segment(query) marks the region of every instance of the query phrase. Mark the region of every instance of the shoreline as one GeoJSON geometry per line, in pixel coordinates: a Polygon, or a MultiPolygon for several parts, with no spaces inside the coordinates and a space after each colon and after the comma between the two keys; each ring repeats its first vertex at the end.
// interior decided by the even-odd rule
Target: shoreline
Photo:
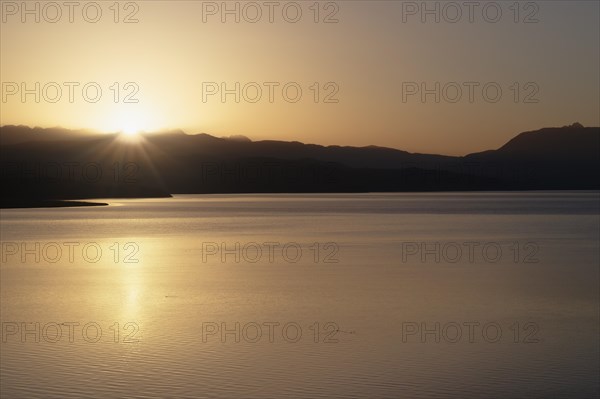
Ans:
{"type": "Polygon", "coordinates": [[[108,203],[104,203],[83,201],[61,200],[20,200],[4,200],[0,201],[0,209],[20,209],[43,208],[53,208],[76,207],[103,206],[108,206],[108,203]]]}
{"type": "MultiPolygon", "coordinates": [[[[140,199],[155,198],[174,198],[174,196],[199,195],[203,196],[238,195],[325,195],[348,194],[455,194],[468,194],[483,193],[487,194],[500,193],[550,193],[575,192],[600,193],[600,190],[587,188],[583,189],[547,189],[515,190],[463,190],[423,191],[379,191],[357,192],[249,192],[227,193],[174,193],[166,197],[139,197],[140,199]]],[[[101,202],[91,202],[88,200],[42,200],[17,199],[0,199],[0,210],[5,209],[19,209],[52,208],[87,207],[104,206],[109,206],[109,203],[101,202]]],[[[133,199],[131,198],[122,198],[125,199],[133,199]]]]}

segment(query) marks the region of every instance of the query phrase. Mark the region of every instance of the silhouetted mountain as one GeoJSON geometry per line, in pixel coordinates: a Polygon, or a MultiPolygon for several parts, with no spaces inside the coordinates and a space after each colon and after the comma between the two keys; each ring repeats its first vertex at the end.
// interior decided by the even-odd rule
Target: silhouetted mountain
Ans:
{"type": "Polygon", "coordinates": [[[467,155],[467,158],[475,158],[484,156],[490,159],[525,159],[531,161],[545,161],[549,160],[560,161],[579,161],[598,162],[600,139],[597,128],[586,128],[577,123],[560,128],[545,128],[540,130],[521,133],[497,150],[467,155]]]}
{"type": "Polygon", "coordinates": [[[599,177],[600,137],[599,128],[586,128],[578,123],[560,128],[545,128],[540,130],[521,133],[497,150],[471,154],[463,158],[468,162],[477,162],[488,165],[494,165],[506,173],[520,176],[521,181],[528,189],[596,189],[600,188],[599,177]]]}
{"type": "Polygon", "coordinates": [[[234,135],[227,137],[223,137],[226,139],[232,141],[247,142],[251,142],[251,141],[248,137],[241,135],[234,135]]]}
{"type": "Polygon", "coordinates": [[[3,198],[66,199],[166,196],[170,193],[335,192],[497,190],[550,189],[599,189],[599,147],[600,129],[572,125],[561,128],[548,128],[520,134],[499,149],[457,157],[412,153],[384,147],[352,147],[328,146],[268,140],[255,142],[241,137],[218,138],[207,134],[188,135],[179,130],[143,134],[138,142],[130,141],[118,134],[103,134],[57,128],[45,129],[20,126],[5,126],[0,128],[0,153],[2,161],[2,182],[8,190],[4,190],[3,198]]]}
{"type": "Polygon", "coordinates": [[[51,141],[77,139],[81,138],[83,139],[88,138],[94,135],[93,131],[85,130],[71,130],[59,127],[51,128],[42,128],[38,127],[32,128],[21,125],[17,126],[11,125],[1,126],[0,143],[1,146],[29,142],[51,141]]]}

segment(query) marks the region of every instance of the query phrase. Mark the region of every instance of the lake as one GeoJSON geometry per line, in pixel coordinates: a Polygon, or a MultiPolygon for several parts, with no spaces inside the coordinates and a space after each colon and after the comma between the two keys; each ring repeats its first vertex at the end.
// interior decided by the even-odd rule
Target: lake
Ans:
{"type": "Polygon", "coordinates": [[[2,210],[0,279],[2,335],[0,362],[1,398],[467,398],[587,398],[599,396],[599,192],[498,192],[486,193],[318,194],[292,195],[180,195],[167,199],[103,199],[107,207],[2,210]]]}

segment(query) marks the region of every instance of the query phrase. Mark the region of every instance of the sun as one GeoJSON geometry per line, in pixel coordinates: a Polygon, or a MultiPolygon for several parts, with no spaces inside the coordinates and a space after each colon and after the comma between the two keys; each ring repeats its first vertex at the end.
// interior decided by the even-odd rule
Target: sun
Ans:
{"type": "Polygon", "coordinates": [[[162,123],[162,113],[155,110],[154,107],[146,106],[141,106],[138,104],[125,104],[130,106],[119,104],[113,108],[108,109],[104,114],[107,117],[102,121],[104,131],[109,132],[118,132],[120,137],[129,141],[135,141],[140,140],[145,133],[157,131],[161,129],[162,123]]]}
{"type": "Polygon", "coordinates": [[[117,126],[119,131],[123,134],[131,137],[136,136],[146,128],[147,121],[140,115],[130,114],[128,115],[122,115],[114,122],[117,126]]]}
{"type": "Polygon", "coordinates": [[[130,142],[139,142],[141,138],[142,129],[136,124],[132,123],[122,123],[120,127],[118,128],[120,140],[130,142]]]}
{"type": "Polygon", "coordinates": [[[122,131],[123,134],[130,137],[137,136],[140,132],[142,130],[137,127],[132,125],[130,126],[124,126],[121,131],[122,131]]]}

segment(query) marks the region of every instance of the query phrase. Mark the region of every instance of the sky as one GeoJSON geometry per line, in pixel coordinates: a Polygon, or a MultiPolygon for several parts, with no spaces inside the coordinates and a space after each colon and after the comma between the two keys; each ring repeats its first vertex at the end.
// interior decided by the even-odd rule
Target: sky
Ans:
{"type": "Polygon", "coordinates": [[[425,1],[283,1],[168,1],[56,1],[1,1],[0,76],[2,87],[0,123],[47,127],[88,128],[107,132],[170,129],[181,129],[191,134],[203,132],[217,136],[244,135],[254,140],[272,139],[329,145],[384,146],[415,152],[460,155],[499,147],[520,132],[579,122],[586,126],[600,126],[600,10],[598,1],[425,1]]]}

